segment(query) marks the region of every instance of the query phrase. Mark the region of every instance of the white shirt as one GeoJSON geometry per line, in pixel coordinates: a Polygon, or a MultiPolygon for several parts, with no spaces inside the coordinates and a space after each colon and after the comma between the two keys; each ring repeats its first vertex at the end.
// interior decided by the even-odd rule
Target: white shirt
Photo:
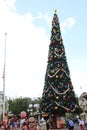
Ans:
{"type": "Polygon", "coordinates": [[[79,120],[79,125],[84,125],[84,121],[83,120],[79,120]]]}

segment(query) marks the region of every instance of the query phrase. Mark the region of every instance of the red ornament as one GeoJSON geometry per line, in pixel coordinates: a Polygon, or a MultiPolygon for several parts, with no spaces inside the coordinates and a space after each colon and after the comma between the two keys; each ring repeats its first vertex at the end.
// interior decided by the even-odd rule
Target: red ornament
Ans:
{"type": "Polygon", "coordinates": [[[68,114],[70,111],[70,109],[67,109],[68,114]]]}
{"type": "Polygon", "coordinates": [[[23,111],[20,113],[21,118],[25,118],[26,117],[26,113],[27,112],[23,111]]]}

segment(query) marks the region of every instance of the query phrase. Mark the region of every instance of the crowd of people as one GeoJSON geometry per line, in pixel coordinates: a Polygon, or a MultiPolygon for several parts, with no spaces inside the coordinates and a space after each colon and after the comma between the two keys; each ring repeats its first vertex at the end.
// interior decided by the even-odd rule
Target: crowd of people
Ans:
{"type": "MultiPolygon", "coordinates": [[[[68,120],[67,124],[67,128],[70,130],[74,130],[75,125],[76,121],[75,123],[76,120],[75,120],[71,118],[71,119],[68,120]]],[[[86,129],[85,128],[85,123],[83,119],[79,118],[77,120],[77,124],[79,125],[79,129],[82,130],[86,129]]]]}
{"type": "MultiPolygon", "coordinates": [[[[15,118],[13,117],[7,120],[2,121],[4,120],[0,120],[0,130],[2,130],[3,127],[3,130],[13,130],[13,128],[16,130],[19,128],[22,130],[38,130],[35,128],[40,125],[38,125],[38,121],[33,117],[30,117],[28,120],[27,116],[25,119],[15,118]]],[[[40,127],[37,127],[39,128],[37,129],[40,130],[40,127]]]]}
{"type": "MultiPolygon", "coordinates": [[[[0,130],[2,130],[3,127],[3,130],[14,130],[12,129],[16,130],[18,129],[21,130],[48,130],[48,124],[48,123],[44,125],[41,125],[39,124],[37,119],[34,117],[30,117],[28,120],[28,117],[24,118],[25,119],[21,118],[15,118],[13,117],[7,120],[2,121],[4,120],[0,120],[0,130]],[[44,126],[47,127],[47,128],[44,128],[44,126]]],[[[42,122],[40,123],[42,124],[42,122]]]]}
{"type": "MultiPolygon", "coordinates": [[[[41,123],[43,124],[44,120],[41,120],[41,122],[40,124],[39,124],[37,119],[34,117],[30,117],[28,120],[28,117],[24,118],[25,119],[21,118],[17,118],[11,117],[10,119],[6,120],[2,121],[4,120],[0,120],[0,130],[14,130],[12,129],[16,130],[20,129],[18,130],[49,130],[49,122],[45,122],[47,123],[44,125],[41,125],[41,123]]],[[[67,124],[66,126],[68,130],[74,130],[76,121],[73,119],[68,119],[67,124]]],[[[80,117],[79,119],[78,117],[77,122],[79,126],[79,130],[84,130],[85,126],[85,124],[84,119],[83,121],[80,117]]]]}

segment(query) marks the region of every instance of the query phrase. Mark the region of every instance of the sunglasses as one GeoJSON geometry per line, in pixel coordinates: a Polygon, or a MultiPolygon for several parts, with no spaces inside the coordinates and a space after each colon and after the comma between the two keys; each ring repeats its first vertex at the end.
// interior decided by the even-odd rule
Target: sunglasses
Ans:
{"type": "Polygon", "coordinates": [[[31,123],[35,123],[33,120],[32,122],[28,122],[31,123]]]}

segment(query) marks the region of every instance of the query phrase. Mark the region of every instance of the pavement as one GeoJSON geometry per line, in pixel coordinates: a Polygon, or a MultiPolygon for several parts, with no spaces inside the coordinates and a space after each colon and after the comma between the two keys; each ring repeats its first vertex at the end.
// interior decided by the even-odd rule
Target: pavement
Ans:
{"type": "MultiPolygon", "coordinates": [[[[60,128],[62,129],[58,128],[60,129],[50,129],[53,130],[70,130],[67,128],[60,128]]],[[[74,130],[80,130],[79,124],[78,126],[77,124],[74,128],[74,130]]],[[[21,128],[16,128],[18,129],[13,128],[13,130],[21,130],[21,128]]],[[[86,126],[84,129],[85,130],[87,130],[86,126]]]]}
{"type": "MultiPolygon", "coordinates": [[[[80,130],[80,127],[79,126],[75,126],[74,129],[75,130],[80,130]]],[[[63,129],[58,129],[61,130],[70,130],[67,128],[61,128],[63,129]]],[[[85,130],[87,130],[86,126],[84,129],[85,130]]]]}
{"type": "MultiPolygon", "coordinates": [[[[53,130],[70,130],[67,128],[60,128],[58,129],[50,129],[53,130]]],[[[79,124],[78,126],[77,124],[74,128],[74,130],[80,130],[79,124]]],[[[84,129],[85,130],[87,130],[86,126],[84,129]]]]}

